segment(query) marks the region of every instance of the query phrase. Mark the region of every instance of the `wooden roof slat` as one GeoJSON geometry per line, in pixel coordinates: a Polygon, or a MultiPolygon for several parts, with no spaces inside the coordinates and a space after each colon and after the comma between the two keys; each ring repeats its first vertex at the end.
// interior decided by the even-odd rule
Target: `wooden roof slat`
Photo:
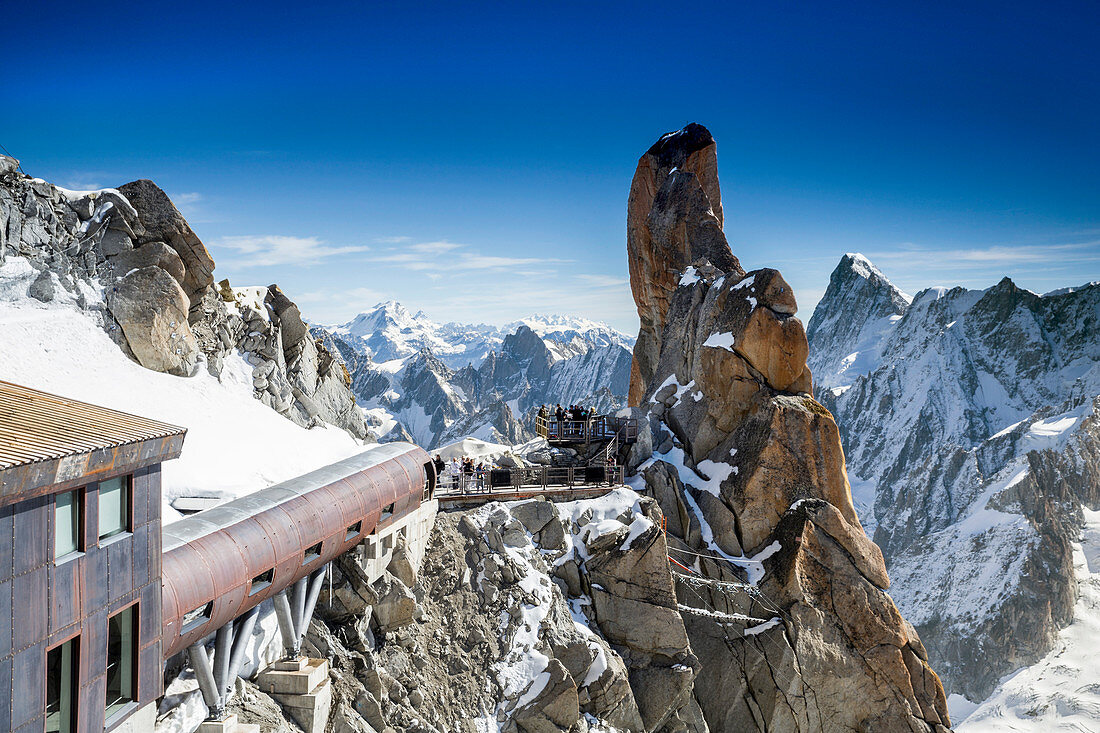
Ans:
{"type": "Polygon", "coordinates": [[[0,470],[39,461],[62,458],[147,440],[163,438],[184,433],[185,429],[165,423],[59,396],[0,380],[0,470]]]}

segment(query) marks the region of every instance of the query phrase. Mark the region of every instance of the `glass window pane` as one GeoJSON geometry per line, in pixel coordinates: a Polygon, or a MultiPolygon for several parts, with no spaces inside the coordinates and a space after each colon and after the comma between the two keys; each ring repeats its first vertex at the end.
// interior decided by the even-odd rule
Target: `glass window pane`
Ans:
{"type": "Polygon", "coordinates": [[[71,733],[75,731],[77,691],[75,672],[76,666],[77,639],[73,639],[49,651],[47,655],[46,700],[46,719],[45,732],[50,733],[71,733]]]}
{"type": "Polygon", "coordinates": [[[80,496],[78,490],[56,495],[55,500],[55,559],[80,549],[80,496]]]}
{"type": "Polygon", "coordinates": [[[99,536],[101,540],[129,530],[129,482],[128,477],[121,477],[101,482],[99,489],[99,536]]]}
{"type": "Polygon", "coordinates": [[[124,706],[133,701],[135,696],[134,681],[135,630],[134,617],[134,605],[109,618],[107,657],[106,713],[108,718],[124,706]]]}

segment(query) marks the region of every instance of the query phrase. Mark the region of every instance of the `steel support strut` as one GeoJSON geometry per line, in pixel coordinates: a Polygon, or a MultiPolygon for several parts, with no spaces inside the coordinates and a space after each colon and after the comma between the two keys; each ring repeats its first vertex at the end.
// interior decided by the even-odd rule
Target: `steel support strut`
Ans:
{"type": "Polygon", "coordinates": [[[314,612],[328,566],[325,565],[297,581],[288,589],[284,589],[275,595],[273,599],[283,644],[289,658],[295,658],[301,655],[301,646],[314,612]]]}
{"type": "Polygon", "coordinates": [[[188,647],[188,654],[191,665],[195,672],[201,693],[209,711],[208,719],[218,719],[222,711],[222,701],[217,688],[210,659],[205,646],[201,641],[188,647]]]}
{"type": "Polygon", "coordinates": [[[297,643],[290,601],[287,596],[286,588],[276,594],[273,598],[274,605],[284,649],[288,652],[288,656],[293,657],[297,656],[300,649],[297,643]]]}

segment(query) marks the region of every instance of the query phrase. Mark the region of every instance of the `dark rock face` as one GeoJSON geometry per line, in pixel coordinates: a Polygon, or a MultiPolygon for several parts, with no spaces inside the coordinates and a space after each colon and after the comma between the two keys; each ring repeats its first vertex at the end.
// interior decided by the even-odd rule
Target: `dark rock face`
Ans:
{"type": "Polygon", "coordinates": [[[917,627],[949,690],[978,701],[986,698],[1003,675],[1046,654],[1073,612],[1074,586],[1070,542],[1076,540],[1080,505],[1097,506],[1097,433],[1094,400],[1100,392],[1099,286],[1094,285],[1042,296],[1020,289],[1007,279],[984,291],[939,288],[920,292],[909,302],[862,256],[846,256],[839,265],[810,325],[811,360],[825,380],[817,395],[837,416],[852,475],[858,480],[857,507],[884,554],[894,582],[891,593],[905,614],[917,627]]]}
{"type": "Polygon", "coordinates": [[[944,693],[917,635],[885,592],[890,583],[881,552],[865,535],[852,503],[839,432],[830,412],[812,398],[807,341],[790,287],[775,269],[744,273],[726,245],[716,210],[717,182],[713,143],[692,128],[681,135],[686,151],[673,154],[674,138],[642,158],[631,196],[631,213],[628,234],[632,287],[642,320],[631,383],[631,401],[649,428],[629,457],[666,513],[672,556],[681,551],[696,570],[677,575],[677,596],[693,649],[699,650],[702,665],[693,689],[710,729],[787,731],[850,730],[944,730],[949,724],[944,693]],[[699,171],[690,177],[661,166],[681,159],[699,171]]]}
{"type": "Polygon", "coordinates": [[[203,292],[213,285],[214,262],[205,247],[163,190],[147,179],[141,179],[121,186],[118,191],[138,210],[138,218],[145,234],[139,235],[135,243],[139,246],[151,242],[164,242],[177,252],[185,268],[183,286],[193,306],[201,299],[203,292]]]}

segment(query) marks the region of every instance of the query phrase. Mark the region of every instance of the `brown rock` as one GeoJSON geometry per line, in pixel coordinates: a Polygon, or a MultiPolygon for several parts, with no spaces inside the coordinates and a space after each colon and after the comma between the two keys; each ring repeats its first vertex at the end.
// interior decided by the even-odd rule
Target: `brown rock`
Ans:
{"type": "Polygon", "coordinates": [[[199,349],[187,322],[188,302],[185,294],[175,279],[159,266],[149,266],[131,271],[109,288],[107,300],[108,308],[121,327],[132,352],[141,365],[156,371],[187,377],[195,366],[199,349]]]}
{"type": "MultiPolygon", "coordinates": [[[[544,673],[549,677],[540,693],[528,704],[514,713],[514,718],[520,729],[529,733],[557,733],[561,730],[570,728],[580,717],[580,708],[576,684],[563,665],[557,659],[551,659],[544,673]]],[[[544,682],[539,676],[532,684],[539,684],[544,682]]]]}
{"type": "MultiPolygon", "coordinates": [[[[640,162],[631,190],[628,236],[632,288],[641,322],[632,375],[630,403],[640,405],[655,462],[643,474],[669,518],[668,531],[699,555],[698,571],[725,582],[759,576],[760,567],[720,558],[759,557],[764,571],[757,592],[695,579],[677,583],[678,603],[696,609],[682,615],[690,642],[701,663],[692,691],[711,730],[828,731],[938,731],[949,725],[943,689],[916,634],[884,591],[890,585],[880,549],[865,536],[854,509],[839,432],[830,412],[812,398],[807,341],[791,287],[775,269],[744,274],[722,236],[713,139],[687,130],[656,145],[640,162]],[[687,264],[698,264],[694,277],[680,285],[681,272],[687,264]],[[704,256],[724,277],[702,266],[704,256]],[[718,622],[713,613],[733,614],[718,622]]],[[[593,600],[604,636],[628,650],[655,644],[658,624],[675,626],[661,614],[678,607],[627,591],[613,578],[599,587],[616,589],[614,599],[593,584],[593,600]],[[603,616],[640,619],[627,630],[603,616]]],[[[631,681],[648,727],[651,709],[635,681],[639,668],[633,666],[631,681]]],[[[674,696],[683,688],[665,681],[659,689],[674,696]]]]}
{"type": "MultiPolygon", "coordinates": [[[[847,523],[861,528],[853,506],[837,427],[828,411],[809,397],[777,396],[747,417],[737,429],[730,444],[738,447],[735,462],[739,470],[722,489],[723,499],[738,516],[742,544],[751,552],[764,545],[786,511],[798,500],[820,498],[833,505],[847,523]]],[[[718,459],[722,453],[720,447],[715,452],[718,459]]]]}
{"type": "Polygon", "coordinates": [[[808,344],[802,324],[797,318],[779,318],[768,308],[759,307],[754,309],[743,331],[739,334],[734,348],[759,372],[764,376],[769,386],[777,390],[785,390],[793,384],[806,368],[805,364],[808,353],[808,344]]]}
{"type": "Polygon", "coordinates": [[[722,231],[722,213],[717,173],[716,146],[707,128],[693,123],[679,131],[662,136],[639,161],[631,186],[628,207],[628,260],[632,289],[641,322],[641,330],[634,351],[629,399],[630,405],[639,405],[647,390],[661,351],[661,339],[671,294],[677,289],[683,268],[703,259],[722,271],[740,275],[744,272],[730,250],[722,231]]]}

